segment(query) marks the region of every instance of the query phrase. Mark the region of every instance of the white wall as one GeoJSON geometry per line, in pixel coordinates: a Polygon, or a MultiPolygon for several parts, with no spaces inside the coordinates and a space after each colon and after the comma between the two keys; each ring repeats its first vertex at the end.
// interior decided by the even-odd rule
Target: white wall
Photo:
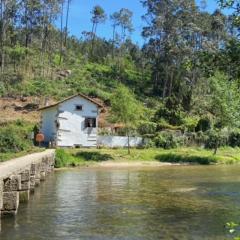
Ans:
{"type": "Polygon", "coordinates": [[[53,141],[55,140],[56,132],[56,121],[55,123],[57,112],[57,107],[51,107],[53,108],[44,109],[46,110],[42,111],[41,125],[41,127],[40,131],[44,134],[45,138],[44,141],[46,142],[53,141]]]}
{"type": "MultiPolygon", "coordinates": [[[[97,145],[109,147],[127,147],[128,145],[128,138],[123,136],[98,136],[97,139],[97,145]]],[[[140,137],[130,137],[130,146],[133,147],[141,146],[143,143],[143,139],[140,137]]]]}
{"type": "Polygon", "coordinates": [[[59,127],[58,134],[58,138],[57,145],[67,147],[69,146],[80,145],[88,147],[96,145],[96,134],[87,132],[85,128],[85,118],[91,117],[96,119],[98,116],[98,106],[91,102],[79,96],[75,97],[62,103],[58,107],[59,114],[58,117],[59,127]],[[82,111],[76,111],[76,105],[82,105],[83,107],[82,111]],[[91,142],[89,137],[89,136],[91,137],[91,142]]]}

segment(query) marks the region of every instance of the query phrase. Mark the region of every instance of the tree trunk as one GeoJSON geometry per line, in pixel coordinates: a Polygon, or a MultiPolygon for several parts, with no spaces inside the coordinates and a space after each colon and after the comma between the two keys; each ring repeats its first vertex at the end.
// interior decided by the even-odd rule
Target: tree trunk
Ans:
{"type": "Polygon", "coordinates": [[[63,48],[63,33],[64,35],[63,30],[63,12],[64,4],[64,0],[62,0],[61,11],[61,24],[60,29],[61,33],[60,40],[60,53],[59,64],[60,66],[62,62],[63,48]]]}
{"type": "Polygon", "coordinates": [[[4,50],[5,34],[5,17],[4,15],[5,5],[3,0],[1,2],[1,20],[2,24],[1,39],[1,71],[3,74],[4,70],[5,61],[4,50]]]}
{"type": "Polygon", "coordinates": [[[127,129],[127,133],[128,143],[128,154],[130,154],[130,142],[129,129],[127,129]]]}
{"type": "Polygon", "coordinates": [[[67,9],[66,18],[65,31],[65,35],[64,44],[66,48],[67,45],[67,40],[68,30],[68,26],[69,12],[70,4],[70,0],[68,0],[67,3],[67,9]]]}
{"type": "Polygon", "coordinates": [[[113,33],[112,46],[112,59],[114,59],[114,54],[115,40],[115,33],[116,27],[117,26],[113,25],[113,33]]]}
{"type": "Polygon", "coordinates": [[[214,155],[216,155],[217,154],[218,146],[219,145],[217,140],[214,150],[214,155]]]}
{"type": "Polygon", "coordinates": [[[167,86],[169,75],[169,69],[167,64],[165,71],[166,75],[166,76],[164,80],[164,85],[162,94],[162,98],[165,99],[167,91],[167,86]]]}
{"type": "Polygon", "coordinates": [[[171,69],[170,78],[169,91],[168,95],[170,98],[172,94],[173,80],[174,73],[173,69],[171,69]]]}
{"type": "Polygon", "coordinates": [[[91,59],[93,56],[95,44],[95,40],[97,28],[97,23],[93,23],[92,34],[92,40],[91,55],[91,59]]]}

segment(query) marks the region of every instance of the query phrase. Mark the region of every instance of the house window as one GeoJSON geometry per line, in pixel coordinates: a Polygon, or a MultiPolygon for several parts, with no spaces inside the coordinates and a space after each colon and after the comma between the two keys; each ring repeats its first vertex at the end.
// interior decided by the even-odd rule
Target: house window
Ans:
{"type": "Polygon", "coordinates": [[[83,110],[83,106],[81,105],[76,105],[75,108],[76,111],[82,111],[83,110]]]}
{"type": "Polygon", "coordinates": [[[85,128],[96,128],[96,118],[85,118],[85,128]]]}

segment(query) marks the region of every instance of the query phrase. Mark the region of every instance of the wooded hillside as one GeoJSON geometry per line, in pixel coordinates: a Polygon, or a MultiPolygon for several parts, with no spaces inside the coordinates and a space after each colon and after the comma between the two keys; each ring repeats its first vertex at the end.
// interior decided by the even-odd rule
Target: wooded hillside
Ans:
{"type": "Polygon", "coordinates": [[[219,8],[212,13],[207,12],[202,1],[202,5],[198,7],[194,0],[146,0],[142,1],[146,11],[143,17],[144,27],[142,31],[142,36],[146,41],[142,47],[132,42],[131,35],[134,31],[132,20],[133,12],[124,8],[107,16],[102,6],[95,6],[91,13],[92,29],[83,32],[81,38],[69,35],[69,18],[71,18],[71,0],[22,0],[2,0],[0,7],[0,62],[1,68],[0,97],[43,97],[57,100],[81,92],[90,96],[102,99],[107,106],[111,106],[111,98],[112,94],[119,84],[125,85],[133,93],[146,114],[137,126],[139,134],[152,136],[162,129],[167,129],[194,132],[204,132],[211,129],[221,135],[222,131],[234,131],[240,127],[240,97],[239,93],[240,65],[239,16],[239,1],[219,1],[219,8]],[[98,31],[103,28],[107,17],[112,23],[112,35],[105,38],[98,37],[98,31]],[[220,7],[233,9],[233,15],[225,15],[220,7]],[[55,28],[55,21],[60,19],[61,29],[55,28]]]}

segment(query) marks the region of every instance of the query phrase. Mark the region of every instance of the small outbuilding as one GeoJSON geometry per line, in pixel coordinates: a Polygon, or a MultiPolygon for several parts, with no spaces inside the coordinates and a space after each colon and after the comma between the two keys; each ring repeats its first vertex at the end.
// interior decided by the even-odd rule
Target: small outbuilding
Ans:
{"type": "Polygon", "coordinates": [[[82,94],[77,94],[54,104],[38,109],[42,112],[41,117],[41,125],[40,130],[44,135],[44,142],[47,144],[52,143],[59,147],[93,147],[97,145],[98,121],[99,116],[102,105],[93,99],[86,96],[82,94]]]}

